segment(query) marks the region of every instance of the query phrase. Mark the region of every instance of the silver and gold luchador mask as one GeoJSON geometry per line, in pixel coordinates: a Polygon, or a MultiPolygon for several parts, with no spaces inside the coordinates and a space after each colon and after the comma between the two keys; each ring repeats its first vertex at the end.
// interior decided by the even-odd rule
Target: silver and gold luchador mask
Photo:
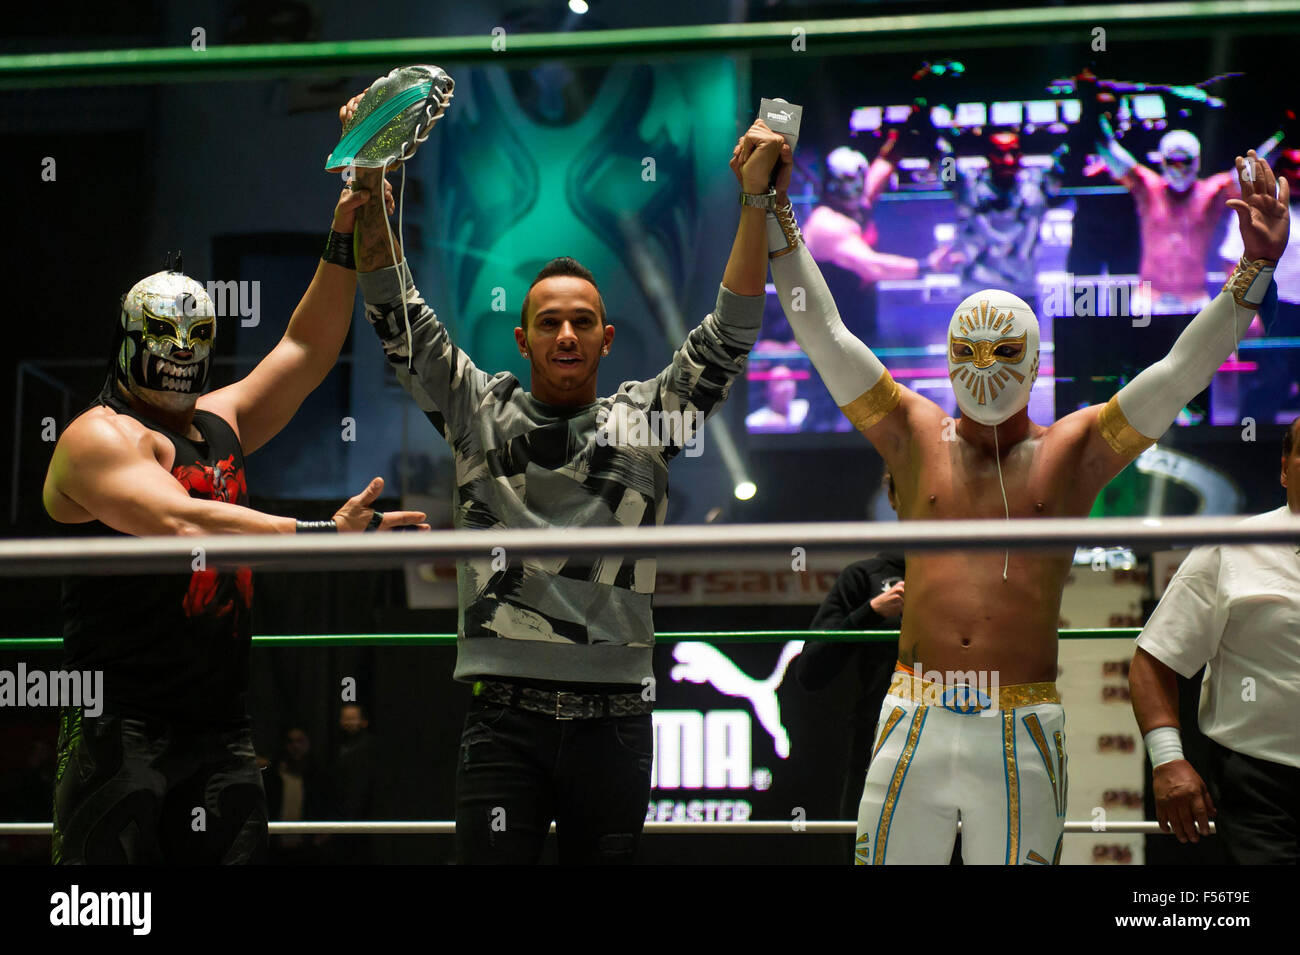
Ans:
{"type": "Polygon", "coordinates": [[[179,272],[162,271],[137,282],[123,298],[120,318],[123,338],[116,365],[116,376],[126,389],[147,402],[172,411],[183,411],[192,407],[206,387],[215,335],[216,317],[213,301],[202,285],[179,272]]]}

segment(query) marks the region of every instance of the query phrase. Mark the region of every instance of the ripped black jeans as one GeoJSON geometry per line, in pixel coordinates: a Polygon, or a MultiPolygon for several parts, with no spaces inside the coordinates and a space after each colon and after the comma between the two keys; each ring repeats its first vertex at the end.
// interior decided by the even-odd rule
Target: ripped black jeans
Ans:
{"type": "Polygon", "coordinates": [[[556,822],[559,864],[628,864],[634,862],[649,801],[653,745],[652,718],[649,714],[615,718],[563,720],[475,699],[471,704],[462,734],[457,773],[456,834],[457,861],[461,864],[537,864],[551,821],[556,822]]]}

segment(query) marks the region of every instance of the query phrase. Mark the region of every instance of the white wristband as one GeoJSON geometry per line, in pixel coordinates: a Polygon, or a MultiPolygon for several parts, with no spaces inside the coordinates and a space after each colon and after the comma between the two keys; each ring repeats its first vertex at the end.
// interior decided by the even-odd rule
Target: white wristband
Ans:
{"type": "Polygon", "coordinates": [[[1162,726],[1152,730],[1144,736],[1144,742],[1151,759],[1153,769],[1165,763],[1185,758],[1182,750],[1180,730],[1176,727],[1168,726],[1162,726]]]}

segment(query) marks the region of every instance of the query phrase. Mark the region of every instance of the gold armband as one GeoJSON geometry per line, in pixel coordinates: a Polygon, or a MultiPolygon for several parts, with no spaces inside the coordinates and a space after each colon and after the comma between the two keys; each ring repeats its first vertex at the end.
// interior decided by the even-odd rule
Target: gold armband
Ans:
{"type": "Polygon", "coordinates": [[[858,431],[864,433],[885,418],[901,401],[901,393],[898,385],[886,369],[875,385],[858,397],[840,408],[858,431]]]}
{"type": "Polygon", "coordinates": [[[1156,443],[1156,439],[1146,437],[1131,425],[1121,409],[1117,396],[1112,396],[1100,412],[1098,423],[1101,434],[1111,448],[1118,454],[1129,459],[1135,458],[1146,449],[1156,443]]]}

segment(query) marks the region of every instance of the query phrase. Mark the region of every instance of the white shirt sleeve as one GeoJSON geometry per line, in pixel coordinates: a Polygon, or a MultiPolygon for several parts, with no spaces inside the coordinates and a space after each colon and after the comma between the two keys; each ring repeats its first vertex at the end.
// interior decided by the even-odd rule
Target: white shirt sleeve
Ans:
{"type": "Polygon", "coordinates": [[[1137,639],[1137,646],[1188,679],[1217,653],[1227,618],[1227,596],[1220,588],[1221,555],[1219,546],[1203,546],[1193,550],[1183,562],[1137,639]]]}

